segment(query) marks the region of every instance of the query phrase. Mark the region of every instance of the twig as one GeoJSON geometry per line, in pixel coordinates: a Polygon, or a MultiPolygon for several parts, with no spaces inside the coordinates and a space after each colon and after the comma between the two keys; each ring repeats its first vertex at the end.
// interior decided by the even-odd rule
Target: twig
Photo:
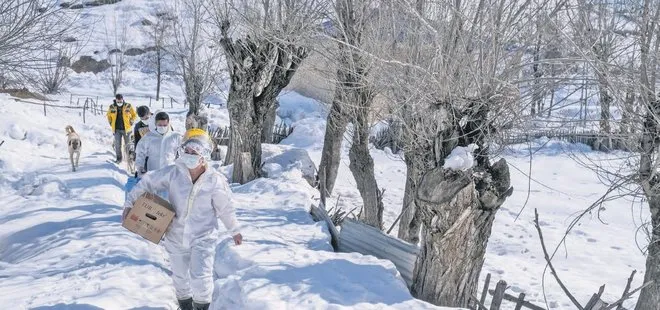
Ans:
{"type": "Polygon", "coordinates": [[[391,226],[387,231],[387,234],[391,234],[390,233],[399,221],[401,218],[403,214],[407,208],[404,208],[400,213],[391,226]]]}
{"type": "Polygon", "coordinates": [[[564,292],[569,298],[576,307],[581,310],[585,310],[576,299],[570,292],[563,283],[560,279],[556,271],[553,266],[545,245],[541,229],[539,224],[538,213],[537,209],[535,209],[535,218],[534,223],[537,230],[546,262],[556,280],[564,292]]]}
{"type": "Polygon", "coordinates": [[[483,310],[488,309],[485,305],[478,300],[475,296],[470,296],[470,297],[473,301],[475,303],[476,307],[477,310],[483,310]]]}
{"type": "MultiPolygon", "coordinates": [[[[628,293],[631,287],[631,284],[636,273],[636,270],[633,270],[629,278],[628,279],[627,283],[623,292],[622,298],[624,298],[628,293]]],[[[617,310],[623,310],[623,300],[620,301],[614,304],[618,305],[617,310]]]]}
{"type": "Polygon", "coordinates": [[[624,301],[626,300],[639,291],[653,283],[653,281],[649,281],[644,284],[636,289],[626,294],[620,299],[603,309],[604,310],[609,310],[614,309],[614,307],[620,304],[624,301]]]}

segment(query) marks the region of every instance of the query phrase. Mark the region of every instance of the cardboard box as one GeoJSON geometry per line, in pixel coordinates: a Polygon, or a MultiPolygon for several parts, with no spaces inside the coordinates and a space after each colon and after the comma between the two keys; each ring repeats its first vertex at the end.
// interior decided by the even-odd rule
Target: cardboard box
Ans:
{"type": "Polygon", "coordinates": [[[156,244],[159,243],[173,219],[175,215],[174,210],[168,202],[162,198],[152,193],[144,193],[136,201],[122,224],[122,226],[135,233],[156,244]]]}

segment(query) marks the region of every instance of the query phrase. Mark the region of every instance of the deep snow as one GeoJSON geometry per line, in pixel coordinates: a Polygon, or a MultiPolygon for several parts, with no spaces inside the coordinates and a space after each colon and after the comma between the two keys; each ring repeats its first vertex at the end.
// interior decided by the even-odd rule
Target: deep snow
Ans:
{"type": "MultiPolygon", "coordinates": [[[[12,305],[17,308],[94,309],[175,309],[167,261],[159,248],[121,228],[118,222],[127,172],[111,163],[111,137],[103,115],[88,115],[86,125],[77,111],[49,108],[45,118],[41,107],[17,103],[0,94],[0,150],[0,305],[12,305]],[[71,123],[84,139],[79,172],[71,173],[66,152],[64,126],[71,123]]],[[[326,106],[289,91],[281,96],[278,118],[297,127],[291,137],[267,150],[269,177],[233,188],[239,209],[239,220],[246,222],[245,244],[236,248],[225,239],[218,247],[215,270],[218,277],[214,294],[228,309],[383,308],[421,309],[431,306],[412,299],[391,263],[355,254],[329,253],[328,232],[322,224],[312,222],[306,210],[316,200],[315,193],[301,177],[300,165],[289,165],[283,158],[297,159],[302,148],[319,164],[325,126],[326,106]]],[[[525,292],[530,301],[543,306],[543,272],[545,265],[532,221],[535,207],[539,211],[546,244],[554,249],[571,220],[606,190],[594,173],[576,163],[566,151],[595,160],[608,160],[617,164],[617,156],[591,152],[588,147],[541,140],[535,144],[514,146],[502,155],[510,164],[514,191],[496,217],[480,279],[491,273],[494,281],[503,279],[509,282],[509,293],[525,292]],[[528,146],[535,152],[530,164],[528,146]]],[[[639,270],[634,286],[642,281],[645,258],[637,248],[647,244],[636,228],[649,217],[648,207],[623,199],[607,202],[602,224],[595,216],[588,217],[568,235],[566,246],[561,248],[554,261],[563,280],[583,304],[603,284],[607,284],[604,299],[610,302],[618,298],[632,269],[639,270]]],[[[115,29],[115,19],[127,26],[128,48],[149,46],[140,21],[162,10],[162,0],[124,0],[118,3],[80,10],[83,22],[94,24],[93,35],[80,54],[104,60],[113,42],[104,29],[115,29]]],[[[379,187],[385,188],[385,228],[389,228],[401,210],[406,170],[400,154],[372,149],[379,187]]],[[[73,74],[66,93],[56,97],[63,104],[98,96],[101,105],[111,102],[110,72],[73,74]]],[[[131,57],[125,83],[119,90],[135,105],[147,104],[155,88],[154,73],[145,67],[148,55],[131,57]]],[[[346,142],[334,196],[327,200],[349,211],[362,203],[349,169],[346,142]]],[[[574,309],[547,273],[545,287],[550,309],[574,309]]],[[[578,115],[578,107],[565,101],[550,120],[559,126],[578,115]]],[[[166,76],[161,93],[183,103],[180,81],[166,76]]],[[[212,126],[228,125],[226,110],[210,109],[212,126]]],[[[175,130],[182,131],[185,110],[180,106],[171,109],[175,130]]],[[[567,96],[574,102],[579,96],[567,88],[558,90],[557,98],[567,96]]],[[[589,120],[599,117],[596,105],[589,104],[589,120]]],[[[549,127],[547,118],[530,127],[549,127]]],[[[225,96],[221,93],[210,101],[222,104],[225,96]]],[[[217,167],[228,175],[230,167],[217,167]]],[[[636,296],[624,305],[633,306],[636,296]]]]}
{"type": "MultiPolygon", "coordinates": [[[[51,109],[47,118],[38,106],[27,105],[2,97],[0,103],[0,139],[6,140],[0,149],[0,225],[0,304],[28,308],[47,306],[63,309],[79,307],[85,309],[176,308],[167,260],[159,246],[151,244],[121,227],[119,221],[124,195],[122,191],[127,175],[123,165],[118,167],[112,163],[111,136],[104,116],[88,116],[86,125],[75,112],[51,109]],[[79,171],[70,173],[64,128],[71,123],[84,141],[79,171]]],[[[278,172],[245,185],[232,185],[239,221],[243,222],[245,243],[240,246],[232,245],[226,235],[217,248],[215,271],[217,278],[214,294],[214,309],[337,309],[348,308],[371,309],[431,309],[436,307],[412,298],[403,281],[391,262],[357,254],[334,253],[329,243],[329,233],[325,224],[313,222],[308,212],[314,191],[302,177],[301,164],[292,164],[303,152],[289,146],[270,146],[264,154],[265,159],[290,157],[289,161],[275,160],[269,165],[278,172]]],[[[171,109],[174,127],[182,130],[185,109],[171,109]]],[[[208,111],[217,120],[226,119],[227,110],[208,111]]],[[[226,173],[232,168],[213,163],[215,167],[226,173]]]]}

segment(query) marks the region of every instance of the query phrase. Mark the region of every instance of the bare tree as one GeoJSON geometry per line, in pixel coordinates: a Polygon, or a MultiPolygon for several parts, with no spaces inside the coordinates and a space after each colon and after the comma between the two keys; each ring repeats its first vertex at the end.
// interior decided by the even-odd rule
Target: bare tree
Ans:
{"type": "MultiPolygon", "coordinates": [[[[626,26],[624,18],[608,0],[579,0],[577,4],[577,8],[570,17],[571,23],[576,35],[576,42],[582,45],[582,55],[589,60],[598,82],[600,109],[600,130],[604,133],[612,132],[611,124],[612,118],[610,110],[614,103],[615,96],[612,92],[612,88],[609,84],[612,79],[608,77],[613,73],[613,68],[617,67],[615,61],[621,48],[622,38],[621,34],[626,26]]],[[[607,148],[612,147],[607,144],[607,148]]]]}
{"type": "Polygon", "coordinates": [[[35,68],[34,72],[29,79],[31,80],[33,85],[37,87],[42,91],[48,94],[55,94],[59,92],[69,76],[69,67],[72,59],[79,51],[79,46],[74,43],[76,42],[59,42],[57,45],[50,49],[45,49],[43,52],[42,64],[37,68],[35,68]]]}
{"type": "Polygon", "coordinates": [[[160,93],[163,71],[163,63],[166,57],[167,51],[168,50],[173,32],[172,30],[173,24],[176,19],[166,12],[162,12],[157,14],[156,13],[155,21],[148,25],[148,34],[153,45],[155,56],[154,54],[152,60],[155,67],[156,81],[156,101],[158,101],[160,97],[160,93]]]}
{"type": "Polygon", "coordinates": [[[220,65],[222,55],[218,46],[214,46],[212,42],[212,30],[211,15],[208,10],[209,0],[180,0],[175,2],[174,13],[179,18],[174,23],[173,29],[175,43],[171,50],[177,62],[179,73],[182,78],[186,97],[186,101],[189,106],[188,116],[198,116],[203,102],[214,89],[217,79],[221,77],[222,69],[220,65]]]}
{"type": "MultiPolygon", "coordinates": [[[[408,171],[404,208],[408,208],[409,220],[402,221],[399,231],[421,227],[421,247],[415,269],[411,290],[414,296],[438,305],[467,307],[470,299],[476,292],[479,274],[483,264],[486,247],[495,215],[511,192],[508,167],[504,158],[492,164],[491,142],[499,131],[524,110],[518,85],[526,85],[527,81],[520,81],[521,69],[524,65],[523,56],[532,45],[528,33],[534,26],[534,13],[540,9],[528,1],[412,1],[401,0],[380,11],[384,15],[393,17],[387,28],[390,48],[377,55],[387,69],[386,80],[381,84],[389,88],[389,97],[394,100],[394,114],[404,126],[405,145],[404,152],[408,171]],[[464,147],[471,144],[477,144],[474,167],[458,170],[443,168],[446,157],[458,146],[464,147]]],[[[418,232],[408,231],[402,233],[414,241],[418,232]]]]}
{"type": "MultiPolygon", "coordinates": [[[[598,22],[588,44],[576,43],[590,68],[596,72],[601,100],[601,109],[606,109],[602,104],[604,98],[615,107],[621,111],[621,139],[631,151],[626,157],[621,158],[626,164],[614,169],[586,160],[582,163],[599,173],[602,179],[610,188],[606,195],[609,200],[624,195],[642,199],[648,203],[650,212],[650,220],[643,229],[648,233],[648,246],[643,249],[647,256],[644,283],[653,282],[641,290],[636,309],[660,309],[660,184],[658,176],[660,161],[658,153],[660,128],[659,124],[660,108],[656,87],[660,49],[660,29],[658,22],[660,15],[660,3],[652,0],[644,0],[621,3],[581,1],[582,6],[588,2],[590,10],[580,7],[581,12],[587,12],[589,20],[598,22]],[[607,57],[598,56],[604,50],[608,50],[617,45],[619,52],[607,53],[607,57]],[[613,35],[616,43],[617,36],[626,44],[608,45],[613,35]],[[604,31],[601,25],[616,25],[604,31]],[[610,197],[613,193],[617,193],[617,197],[610,197]]],[[[587,213],[598,209],[606,199],[602,198],[596,203],[588,208],[574,223],[587,213]]],[[[608,128],[612,124],[607,124],[601,119],[601,130],[608,128]]]]}
{"type": "Polygon", "coordinates": [[[373,63],[368,57],[369,51],[377,46],[377,26],[380,22],[374,16],[375,2],[369,1],[336,0],[335,3],[332,34],[338,46],[336,58],[337,66],[335,94],[327,124],[319,175],[322,190],[326,190],[326,194],[331,192],[336,178],[339,164],[343,137],[348,121],[353,124],[349,154],[349,167],[354,177],[363,202],[363,207],[358,216],[362,222],[377,228],[381,229],[383,212],[382,193],[377,184],[374,174],[374,162],[369,152],[370,120],[375,93],[374,85],[369,79],[373,63]]]}
{"type": "Polygon", "coordinates": [[[59,6],[57,2],[44,0],[6,0],[0,2],[0,71],[14,71],[18,69],[41,67],[39,53],[50,48],[52,44],[59,42],[63,36],[76,19],[66,14],[59,6]]]}
{"type": "Polygon", "coordinates": [[[111,29],[106,23],[106,48],[108,51],[108,60],[112,67],[110,69],[110,83],[113,90],[113,94],[117,94],[123,82],[123,73],[125,72],[127,65],[127,60],[124,54],[127,48],[127,29],[126,25],[118,22],[116,14],[114,17],[113,27],[111,29]]]}
{"type": "MultiPolygon", "coordinates": [[[[225,0],[214,3],[212,7],[218,42],[224,51],[231,82],[228,98],[231,128],[229,145],[225,164],[239,164],[244,153],[250,153],[250,177],[241,181],[248,181],[260,175],[261,159],[261,138],[265,119],[282,89],[287,86],[302,61],[308,54],[308,41],[321,19],[320,1],[288,0],[244,1],[225,0]]],[[[238,173],[244,169],[234,169],[234,180],[238,180],[238,173]]]]}
{"type": "Polygon", "coordinates": [[[660,52],[660,28],[657,23],[660,18],[660,3],[652,0],[644,0],[639,22],[640,44],[640,74],[641,96],[644,113],[641,143],[641,156],[639,164],[639,182],[647,199],[651,213],[651,225],[644,282],[653,281],[655,282],[642,290],[636,306],[636,310],[649,309],[660,309],[660,180],[658,176],[658,157],[656,153],[660,144],[658,137],[660,133],[659,119],[660,113],[660,102],[656,95],[656,83],[658,60],[658,56],[660,52]]]}

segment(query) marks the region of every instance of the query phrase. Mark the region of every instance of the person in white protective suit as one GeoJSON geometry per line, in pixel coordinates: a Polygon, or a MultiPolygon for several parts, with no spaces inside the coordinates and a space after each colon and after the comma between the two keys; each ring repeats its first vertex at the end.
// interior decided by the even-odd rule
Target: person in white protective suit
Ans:
{"type": "Polygon", "coordinates": [[[177,214],[164,236],[163,245],[170,258],[172,277],[177,299],[182,310],[191,310],[208,309],[213,294],[213,272],[215,248],[218,242],[219,232],[218,217],[230,233],[236,245],[241,245],[242,239],[231,198],[231,191],[225,178],[218,172],[208,166],[212,145],[211,137],[202,129],[191,129],[185,133],[181,147],[181,156],[177,159],[175,164],[146,174],[130,193],[124,207],[122,222],[135,201],[145,192],[168,191],[170,202],[177,214]]]}
{"type": "Polygon", "coordinates": [[[138,143],[136,149],[136,157],[135,164],[137,168],[138,177],[149,171],[153,171],[169,165],[173,164],[178,155],[178,151],[181,141],[181,135],[173,131],[170,125],[169,115],[165,112],[157,112],[153,118],[149,120],[149,133],[142,137],[138,143]]]}

